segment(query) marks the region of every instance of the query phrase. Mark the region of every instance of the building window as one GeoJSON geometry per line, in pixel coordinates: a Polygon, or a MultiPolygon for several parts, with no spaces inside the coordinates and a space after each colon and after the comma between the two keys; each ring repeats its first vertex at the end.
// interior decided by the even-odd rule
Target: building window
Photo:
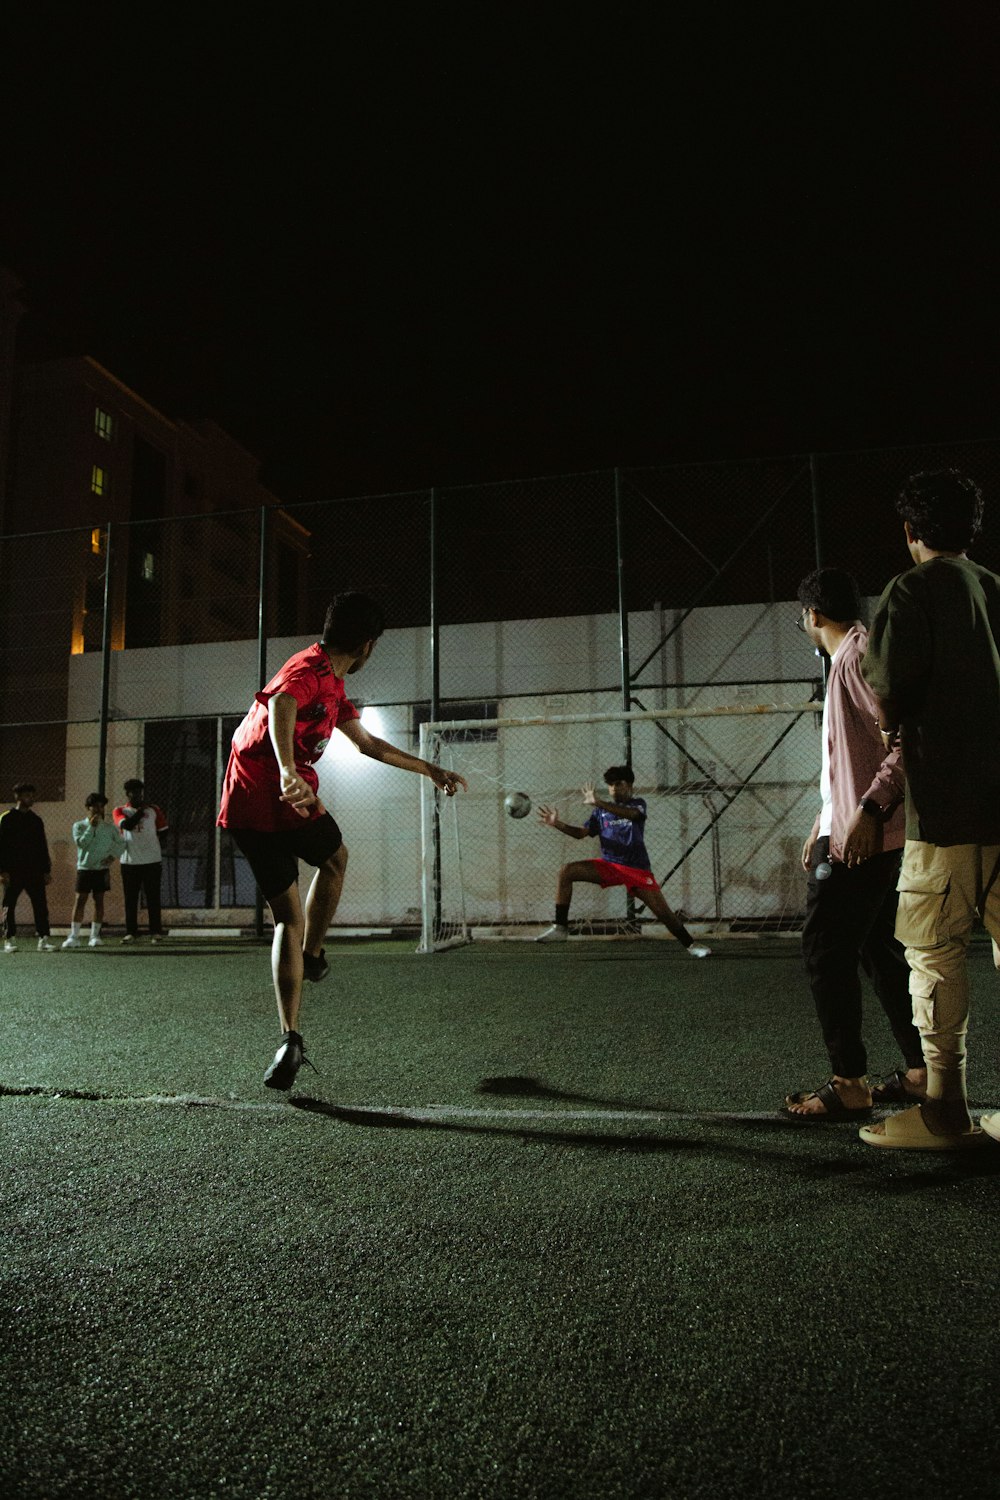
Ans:
{"type": "Polygon", "coordinates": [[[91,530],[91,552],[95,555],[102,555],[104,548],[104,533],[103,528],[96,527],[91,530]]]}
{"type": "Polygon", "coordinates": [[[106,493],[108,481],[108,473],[102,466],[94,465],[92,469],[92,474],[91,489],[94,494],[102,496],[106,493]]]}
{"type": "Polygon", "coordinates": [[[155,562],[154,555],[150,552],[146,552],[143,557],[141,573],[144,580],[149,581],[153,581],[155,574],[155,562]]]}
{"type": "Polygon", "coordinates": [[[104,440],[110,442],[113,434],[113,420],[111,415],[98,407],[95,411],[95,433],[104,440]]]}

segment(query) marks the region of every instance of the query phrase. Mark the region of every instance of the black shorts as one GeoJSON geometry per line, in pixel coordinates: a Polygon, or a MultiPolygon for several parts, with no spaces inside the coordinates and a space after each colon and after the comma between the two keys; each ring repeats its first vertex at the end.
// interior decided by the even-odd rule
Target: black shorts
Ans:
{"type": "Polygon", "coordinates": [[[106,892],[110,890],[110,872],[107,868],[95,870],[77,870],[75,888],[76,894],[97,894],[106,892]]]}
{"type": "Polygon", "coordinates": [[[247,860],[262,895],[268,900],[285,892],[298,881],[298,859],[317,867],[322,864],[342,846],[341,830],[328,812],[316,819],[304,820],[301,828],[265,832],[243,828],[228,828],[234,841],[247,860]]]}

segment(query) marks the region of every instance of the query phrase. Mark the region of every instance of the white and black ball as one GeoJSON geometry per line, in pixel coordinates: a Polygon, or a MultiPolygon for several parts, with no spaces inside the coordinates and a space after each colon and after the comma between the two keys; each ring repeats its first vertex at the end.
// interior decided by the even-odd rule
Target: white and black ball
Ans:
{"type": "Polygon", "coordinates": [[[530,811],[532,805],[529,796],[523,792],[514,792],[507,795],[504,801],[504,805],[507,812],[512,818],[519,819],[526,817],[530,811]]]}

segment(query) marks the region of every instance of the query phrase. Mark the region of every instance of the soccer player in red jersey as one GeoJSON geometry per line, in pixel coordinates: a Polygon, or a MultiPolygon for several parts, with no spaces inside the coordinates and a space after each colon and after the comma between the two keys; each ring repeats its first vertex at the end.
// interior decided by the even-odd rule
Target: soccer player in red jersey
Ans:
{"type": "Polygon", "coordinates": [[[554,807],[539,806],[539,821],[577,840],[595,836],[600,838],[601,857],[565,863],[559,872],[554,923],[535,940],[541,942],[565,941],[568,937],[568,915],[574,882],[596,883],[604,888],[621,885],[634,892],[695,958],[709,957],[712,950],[697,942],[668,905],[652,873],[644,841],[644,829],[647,813],[645,799],[633,797],[634,773],[628,765],[610,766],[603,775],[609,794],[607,801],[597,797],[593,784],[587,784],[582,791],[583,802],[593,809],[583,826],[563,823],[554,807]]]}
{"type": "Polygon", "coordinates": [[[319,800],[316,764],[337,728],[365,755],[386,764],[427,776],[449,796],[467,785],[463,776],[418,758],[372,735],[361,723],[358,711],[346,696],[344,678],[363,668],[385,627],[381,607],[362,593],[343,593],[328,608],[321,641],[288,659],[261,692],[233,736],[218,818],[245,856],[274,919],[272,969],[282,1042],[263,1080],[268,1087],[289,1090],[304,1059],[302,1036],[297,1029],[303,977],[317,983],[329,973],[322,944],[340,898],[348,856],[338,825],[319,800]],[[298,859],[316,868],[303,909],[298,888],[298,859]]]}

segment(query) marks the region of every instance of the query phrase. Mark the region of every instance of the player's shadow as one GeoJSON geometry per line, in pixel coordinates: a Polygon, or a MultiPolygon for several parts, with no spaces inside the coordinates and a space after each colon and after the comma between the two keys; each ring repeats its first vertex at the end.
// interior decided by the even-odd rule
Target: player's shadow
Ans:
{"type": "MultiPolygon", "coordinates": [[[[530,1076],[513,1075],[483,1078],[477,1087],[478,1094],[496,1097],[544,1099],[666,1115],[703,1116],[706,1125],[760,1133],[791,1131],[827,1141],[847,1138],[857,1145],[853,1132],[835,1124],[818,1126],[775,1112],[773,1119],[730,1112],[717,1114],[658,1103],[650,1104],[559,1089],[530,1076]]],[[[913,1163],[912,1153],[885,1152],[866,1146],[862,1154],[813,1164],[812,1173],[822,1176],[846,1176],[863,1173],[868,1177],[875,1166],[893,1167],[893,1176],[873,1183],[879,1192],[898,1195],[976,1178],[1000,1176],[1000,1152],[988,1142],[980,1148],[960,1155],[924,1153],[919,1170],[903,1175],[899,1173],[900,1157],[913,1163]],[[936,1169],[932,1174],[925,1169],[933,1164],[936,1169]]],[[[875,1118],[889,1111],[876,1111],[875,1118]]],[[[988,1107],[972,1104],[975,1109],[988,1107]]]]}
{"type": "Polygon", "coordinates": [[[305,1095],[294,1095],[287,1100],[290,1106],[307,1113],[323,1115],[341,1122],[369,1128],[445,1131],[450,1134],[489,1135],[537,1141],[541,1143],[593,1148],[615,1153],[634,1154],[700,1151],[706,1144],[696,1140],[643,1133],[636,1133],[618,1136],[588,1131],[573,1132],[529,1128],[519,1123],[516,1115],[512,1113],[509,1125],[466,1124],[450,1119],[433,1120],[408,1116],[392,1112],[353,1108],[334,1104],[305,1095]]]}

